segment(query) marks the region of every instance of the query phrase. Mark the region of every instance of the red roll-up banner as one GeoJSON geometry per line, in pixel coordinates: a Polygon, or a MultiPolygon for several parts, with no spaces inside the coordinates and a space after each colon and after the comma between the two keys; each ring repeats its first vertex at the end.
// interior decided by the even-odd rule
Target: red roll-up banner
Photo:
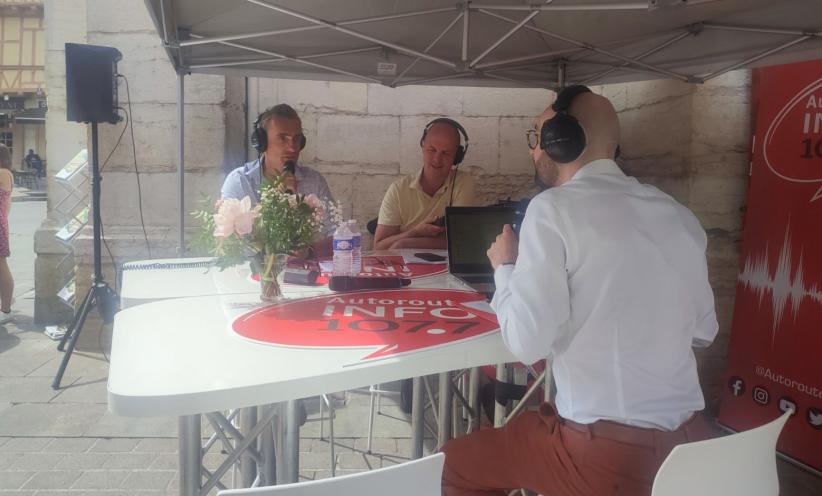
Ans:
{"type": "Polygon", "coordinates": [[[785,426],[777,447],[782,453],[818,471],[822,471],[822,60],[754,69],[752,90],[754,122],[750,184],[734,310],[719,422],[735,430],[746,430],[774,419],[790,408],[796,412],[785,426]]]}

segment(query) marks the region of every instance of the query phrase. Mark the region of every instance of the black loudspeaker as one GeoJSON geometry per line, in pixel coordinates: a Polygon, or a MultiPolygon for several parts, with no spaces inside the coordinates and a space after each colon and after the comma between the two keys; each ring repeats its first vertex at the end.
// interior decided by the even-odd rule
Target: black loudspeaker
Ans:
{"type": "Polygon", "coordinates": [[[66,79],[67,120],[78,122],[116,123],[121,119],[115,110],[118,104],[116,75],[117,71],[117,62],[122,59],[122,55],[117,49],[110,47],[65,43],[66,79]]]}

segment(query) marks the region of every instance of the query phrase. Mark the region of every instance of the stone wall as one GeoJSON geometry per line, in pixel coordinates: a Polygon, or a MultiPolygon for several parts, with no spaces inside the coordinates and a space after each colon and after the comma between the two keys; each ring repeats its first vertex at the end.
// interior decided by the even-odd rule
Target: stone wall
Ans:
{"type": "Polygon", "coordinates": [[[301,163],[315,168],[324,174],[336,199],[342,203],[345,215],[365,222],[377,216],[382,197],[390,183],[403,175],[417,172],[421,165],[420,137],[424,126],[435,117],[446,116],[459,120],[469,134],[469,150],[461,167],[475,175],[480,203],[486,204],[509,197],[519,198],[529,193],[533,180],[533,170],[525,143],[525,132],[552,97],[550,91],[537,89],[500,89],[445,87],[404,87],[396,89],[370,84],[254,79],[249,84],[249,120],[253,122],[259,112],[278,102],[290,103],[300,113],[308,143],[300,158],[301,163]]]}
{"type": "Polygon", "coordinates": [[[44,4],[44,14],[46,29],[46,85],[48,89],[49,110],[46,114],[46,150],[49,172],[47,177],[48,201],[48,217],[35,235],[34,248],[37,255],[35,262],[35,321],[41,325],[59,323],[71,317],[71,312],[55,295],[68,281],[74,265],[73,250],[57,241],[54,236],[64,221],[58,214],[56,206],[68,193],[54,180],[53,173],[64,165],[81,149],[86,147],[88,141],[86,126],[66,121],[66,113],[64,43],[87,43],[86,0],[47,0],[44,4]]]}

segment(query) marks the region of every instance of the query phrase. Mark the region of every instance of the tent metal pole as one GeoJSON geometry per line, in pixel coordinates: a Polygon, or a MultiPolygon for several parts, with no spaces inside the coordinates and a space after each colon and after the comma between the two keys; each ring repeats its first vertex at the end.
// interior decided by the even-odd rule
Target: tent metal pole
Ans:
{"type": "Polygon", "coordinates": [[[540,13],[538,10],[535,10],[520,21],[512,28],[501,37],[493,43],[469,64],[469,67],[473,67],[506,40],[518,31],[540,13]]]}
{"type": "Polygon", "coordinates": [[[742,26],[729,25],[710,23],[703,23],[702,26],[707,29],[712,29],[734,31],[758,33],[768,34],[787,35],[802,36],[806,35],[813,36],[822,36],[822,31],[818,30],[814,31],[807,31],[792,29],[766,28],[762,28],[742,26]]]}
{"type": "Polygon", "coordinates": [[[410,80],[405,82],[397,83],[394,86],[398,87],[416,84],[424,84],[444,80],[461,78],[470,76],[477,75],[476,71],[463,71],[440,76],[410,80]]]}
{"type": "Polygon", "coordinates": [[[484,73],[483,75],[488,78],[511,82],[527,87],[545,89],[551,89],[547,86],[538,82],[534,82],[503,76],[498,74],[490,73],[484,73]]]}
{"type": "Polygon", "coordinates": [[[567,60],[559,60],[557,66],[557,85],[559,91],[563,90],[566,86],[567,60]]]}
{"type": "MultiPolygon", "coordinates": [[[[679,41],[697,33],[694,31],[687,31],[643,53],[636,57],[637,60],[641,60],[653,54],[658,52],[679,41]]],[[[594,75],[580,82],[579,84],[587,84],[623,68],[631,66],[629,63],[625,62],[618,67],[609,69],[594,75]]]]}
{"type": "MultiPolygon", "coordinates": [[[[658,74],[687,82],[691,82],[691,78],[687,76],[639,61],[599,47],[583,42],[578,41],[540,28],[530,27],[532,31],[541,33],[553,38],[581,48],[585,49],[641,67],[658,74]]],[[[510,22],[519,22],[514,20],[487,10],[479,10],[484,14],[510,22]]]]}
{"type": "Polygon", "coordinates": [[[179,241],[178,254],[182,257],[185,253],[185,178],[184,173],[185,169],[184,148],[184,140],[185,134],[184,105],[185,101],[184,92],[184,82],[185,72],[178,72],[177,96],[178,132],[178,173],[179,195],[179,241]]]}
{"type": "Polygon", "coordinates": [[[292,16],[306,21],[315,24],[321,25],[334,30],[357,38],[376,43],[389,48],[442,65],[455,69],[458,65],[453,62],[437,57],[432,56],[416,50],[348,29],[339,25],[280,6],[266,3],[259,0],[246,0],[247,2],[292,16]]]}
{"type": "MultiPolygon", "coordinates": [[[[259,37],[271,36],[322,29],[327,29],[327,27],[322,25],[301,26],[300,27],[258,32],[233,35],[228,35],[216,37],[202,37],[192,40],[186,40],[179,43],[180,47],[213,43],[217,43],[225,41],[235,41],[259,37]]],[[[334,23],[339,26],[345,26],[399,19],[431,14],[455,11],[454,7],[432,9],[395,14],[342,21],[334,23]]]]}
{"type": "MultiPolygon", "coordinates": [[[[563,49],[506,59],[499,60],[476,65],[475,69],[484,69],[500,67],[512,63],[527,61],[567,54],[581,52],[589,49],[583,46],[574,46],[573,48],[563,49]]],[[[600,43],[598,47],[616,47],[633,42],[650,40],[664,35],[676,33],[681,29],[675,29],[668,32],[657,33],[651,37],[645,36],[640,37],[636,36],[618,40],[613,40],[600,43]]],[[[503,21],[516,25],[519,21],[489,11],[481,10],[479,12],[503,21]]],[[[532,25],[526,25],[522,28],[535,33],[550,34],[550,33],[532,25]]]]}
{"type": "Polygon", "coordinates": [[[464,64],[468,59],[469,31],[470,25],[470,1],[465,3],[463,13],[463,28],[462,37],[461,60],[464,64]]]}
{"type": "MultiPolygon", "coordinates": [[[[604,67],[614,69],[627,70],[625,71],[644,73],[657,76],[659,80],[659,73],[656,71],[646,69],[630,65],[625,66],[615,63],[597,62],[597,61],[582,59],[575,59],[574,61],[575,65],[587,65],[599,67],[604,67]]],[[[698,83],[702,81],[695,76],[689,76],[686,82],[693,83],[698,83]]]]}
{"type": "MultiPolygon", "coordinates": [[[[288,60],[280,57],[278,58],[250,59],[241,61],[229,62],[220,62],[193,64],[188,65],[189,69],[238,66],[252,64],[261,64],[282,62],[288,60]]],[[[379,46],[356,49],[327,52],[300,56],[295,58],[301,60],[329,57],[374,51],[379,50],[384,50],[384,48],[379,46]]]]}
{"type": "Polygon", "coordinates": [[[791,41],[747,59],[724,68],[704,76],[701,79],[702,82],[715,78],[728,72],[747,65],[797,44],[801,43],[814,37],[806,35],[807,36],[802,36],[791,41]]]}
{"type": "Polygon", "coordinates": [[[506,5],[478,4],[470,8],[475,9],[480,9],[510,11],[576,11],[601,11],[624,10],[649,10],[649,2],[630,2],[606,4],[568,5],[543,5],[539,6],[523,5],[506,5]]]}
{"type": "Polygon", "coordinates": [[[489,69],[498,70],[510,70],[518,67],[504,67],[510,64],[515,64],[519,62],[524,62],[536,60],[581,52],[586,49],[575,47],[574,48],[570,48],[545,52],[524,56],[516,57],[482,64],[478,64],[472,68],[479,70],[485,70],[489,69]]]}
{"type": "Polygon", "coordinates": [[[308,61],[301,58],[297,58],[266,50],[258,49],[244,45],[238,44],[231,42],[219,42],[219,44],[266,55],[322,69],[327,71],[341,74],[357,78],[372,83],[382,84],[381,80],[329,66],[308,61]]]}
{"type": "MultiPolygon", "coordinates": [[[[439,41],[444,35],[448,33],[451,29],[463,16],[467,15],[467,11],[465,12],[460,12],[425,49],[423,53],[428,53],[439,41]]],[[[422,59],[418,57],[407,66],[392,82],[389,86],[393,86],[422,59]]]]}

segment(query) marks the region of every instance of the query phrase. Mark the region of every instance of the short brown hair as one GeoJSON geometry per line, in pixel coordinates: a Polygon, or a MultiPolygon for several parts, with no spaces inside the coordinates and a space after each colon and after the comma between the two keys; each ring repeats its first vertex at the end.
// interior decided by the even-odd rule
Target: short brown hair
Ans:
{"type": "Polygon", "coordinates": [[[269,120],[276,117],[287,119],[296,120],[302,122],[298,114],[294,108],[287,104],[282,103],[269,108],[258,117],[259,127],[263,129],[267,129],[267,125],[269,120]]]}
{"type": "Polygon", "coordinates": [[[11,151],[6,145],[0,144],[0,167],[11,170],[12,166],[11,151]]]}

